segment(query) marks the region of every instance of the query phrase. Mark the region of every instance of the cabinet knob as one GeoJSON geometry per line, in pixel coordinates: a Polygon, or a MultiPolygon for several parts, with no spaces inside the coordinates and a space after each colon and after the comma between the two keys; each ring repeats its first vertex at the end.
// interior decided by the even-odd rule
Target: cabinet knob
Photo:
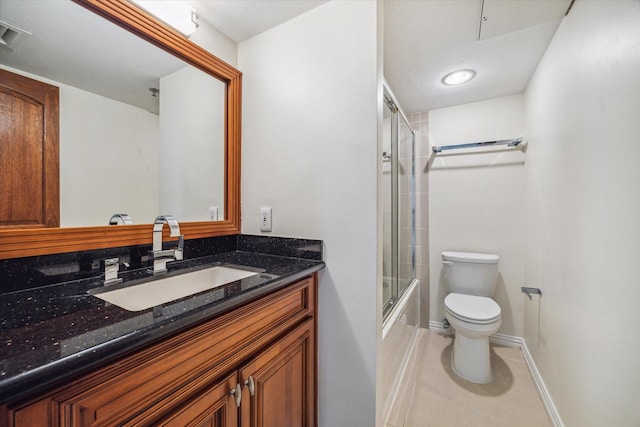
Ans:
{"type": "Polygon", "coordinates": [[[230,391],[230,395],[234,397],[235,398],[235,402],[237,407],[240,407],[241,403],[242,395],[241,387],[240,383],[237,383],[236,387],[230,391]]]}
{"type": "Polygon", "coordinates": [[[246,381],[245,379],[244,385],[248,387],[250,395],[250,396],[254,396],[255,392],[255,385],[254,378],[251,376],[250,375],[246,381]]]}

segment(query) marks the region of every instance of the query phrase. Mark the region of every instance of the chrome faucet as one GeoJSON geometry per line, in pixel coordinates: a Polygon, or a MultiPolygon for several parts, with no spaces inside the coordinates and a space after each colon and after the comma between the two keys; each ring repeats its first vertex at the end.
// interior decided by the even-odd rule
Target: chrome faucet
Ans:
{"type": "Polygon", "coordinates": [[[153,229],[153,240],[152,251],[149,252],[149,257],[153,262],[152,274],[156,274],[168,271],[166,265],[168,261],[183,260],[184,239],[180,232],[178,221],[172,215],[162,215],[155,218],[153,229]],[[178,244],[176,248],[172,249],[163,250],[162,234],[163,226],[166,223],[169,227],[171,237],[179,236],[178,244]]]}

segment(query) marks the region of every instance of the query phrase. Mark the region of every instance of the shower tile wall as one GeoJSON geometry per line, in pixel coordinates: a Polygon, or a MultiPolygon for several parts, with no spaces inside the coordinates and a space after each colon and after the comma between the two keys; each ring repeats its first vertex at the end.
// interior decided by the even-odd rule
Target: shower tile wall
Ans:
{"type": "Polygon", "coordinates": [[[415,154],[416,216],[416,278],[420,280],[420,327],[428,328],[429,318],[429,288],[429,221],[428,166],[430,150],[429,137],[429,112],[424,112],[408,114],[411,127],[415,130],[415,154]]]}

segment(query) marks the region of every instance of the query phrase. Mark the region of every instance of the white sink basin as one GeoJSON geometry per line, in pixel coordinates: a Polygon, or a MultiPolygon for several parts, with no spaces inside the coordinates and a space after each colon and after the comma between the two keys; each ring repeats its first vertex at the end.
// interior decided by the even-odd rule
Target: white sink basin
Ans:
{"type": "Polygon", "coordinates": [[[205,291],[239,280],[255,276],[255,280],[259,280],[260,276],[259,272],[221,266],[218,266],[152,281],[138,285],[111,290],[106,289],[93,295],[105,301],[130,311],[141,311],[147,309],[205,291]]]}

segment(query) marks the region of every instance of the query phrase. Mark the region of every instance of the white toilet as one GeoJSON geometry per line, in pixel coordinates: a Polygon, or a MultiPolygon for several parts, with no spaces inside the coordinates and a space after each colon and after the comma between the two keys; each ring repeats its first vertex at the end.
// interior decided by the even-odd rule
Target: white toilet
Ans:
{"type": "Polygon", "coordinates": [[[490,363],[489,336],[496,332],[501,324],[501,308],[492,298],[496,287],[499,255],[444,251],[442,255],[444,276],[447,289],[449,293],[444,299],[445,317],[455,331],[455,336],[452,354],[452,368],[457,375],[471,382],[483,384],[491,382],[493,377],[490,363]]]}

